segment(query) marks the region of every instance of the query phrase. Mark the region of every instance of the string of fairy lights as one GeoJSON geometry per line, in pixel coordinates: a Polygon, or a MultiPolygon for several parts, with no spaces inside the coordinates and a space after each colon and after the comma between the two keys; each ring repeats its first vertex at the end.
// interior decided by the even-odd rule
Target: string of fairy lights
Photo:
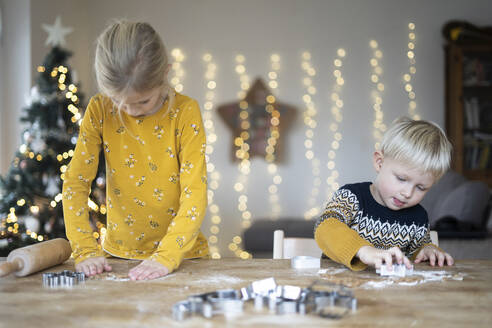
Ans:
{"type": "MultiPolygon", "coordinates": [[[[207,139],[205,153],[209,180],[208,199],[211,223],[209,240],[211,257],[219,260],[222,256],[218,245],[222,220],[220,208],[215,199],[221,176],[211,158],[217,138],[212,110],[215,106],[216,92],[216,72],[217,66],[211,53],[205,53],[202,58],[206,69],[204,76],[206,90],[203,116],[207,139]]],[[[244,54],[238,54],[235,58],[235,70],[240,82],[240,89],[237,94],[239,101],[240,135],[233,140],[236,148],[235,155],[239,162],[238,167],[238,176],[233,188],[237,193],[237,207],[241,215],[240,228],[245,230],[251,226],[252,214],[248,207],[248,181],[251,170],[250,151],[250,138],[251,116],[250,107],[245,95],[250,86],[250,78],[246,71],[244,54]]],[[[317,72],[313,65],[311,52],[305,51],[301,55],[302,81],[303,88],[302,97],[305,109],[303,113],[304,130],[304,154],[311,166],[312,178],[312,186],[307,200],[308,208],[304,213],[304,219],[309,220],[320,214],[320,208],[317,202],[322,181],[320,177],[321,163],[314,151],[315,132],[318,124],[317,119],[318,109],[313,99],[318,92],[314,82],[317,72]]],[[[267,95],[265,109],[269,116],[270,121],[265,149],[265,157],[268,173],[271,179],[268,189],[271,219],[278,219],[282,210],[279,198],[279,190],[282,180],[276,162],[276,148],[280,135],[280,113],[277,107],[278,78],[280,67],[280,56],[273,53],[270,57],[270,70],[268,74],[268,85],[272,92],[267,95]]],[[[344,102],[341,95],[345,82],[342,69],[346,51],[340,47],[333,62],[333,75],[335,79],[330,97],[331,105],[331,121],[328,126],[330,139],[326,165],[328,172],[326,181],[328,199],[338,188],[337,154],[342,138],[340,125],[343,120],[342,110],[344,102]]],[[[373,136],[375,140],[375,148],[379,149],[381,139],[386,127],[384,123],[383,104],[384,89],[382,62],[383,54],[376,40],[370,40],[369,44],[372,54],[370,59],[371,103],[373,110],[373,136]]],[[[403,74],[403,85],[408,97],[408,114],[414,119],[420,119],[417,109],[416,96],[413,82],[416,71],[415,49],[416,45],[415,23],[409,23],[406,53],[408,60],[408,71],[403,74]]],[[[52,78],[57,79],[59,90],[65,91],[65,97],[71,101],[67,108],[72,115],[71,121],[75,124],[81,125],[82,116],[78,106],[79,101],[75,84],[65,84],[69,68],[62,66],[54,67],[50,74],[52,78]]],[[[173,59],[171,67],[170,85],[178,92],[184,92],[183,80],[185,73],[183,66],[186,57],[181,49],[175,48],[170,52],[173,59]]],[[[241,247],[242,237],[235,233],[227,248],[239,258],[246,259],[253,257],[241,247]]],[[[63,180],[67,167],[63,162],[73,157],[75,151],[71,149],[56,156],[60,164],[60,179],[63,180]]],[[[43,160],[43,154],[35,152],[24,142],[18,149],[28,159],[43,160]]],[[[18,233],[19,224],[16,214],[16,208],[12,207],[6,219],[7,223],[13,224],[8,231],[12,233],[18,233]]],[[[105,204],[98,205],[89,198],[88,203],[91,210],[105,214],[107,210],[105,204]]],[[[58,193],[47,203],[54,208],[62,201],[62,194],[58,193]]],[[[41,241],[47,238],[27,229],[26,233],[32,238],[41,241]]],[[[32,204],[29,209],[34,216],[39,213],[41,207],[32,204]]],[[[103,237],[105,230],[104,226],[98,226],[100,235],[96,231],[94,237],[103,237]]],[[[21,207],[27,204],[26,199],[19,199],[16,206],[21,207]]],[[[46,71],[42,65],[37,68],[40,73],[46,71]]],[[[16,158],[18,163],[23,158],[16,158]]],[[[2,229],[1,234],[6,234],[2,229]]]]}
{"type": "Polygon", "coordinates": [[[418,116],[417,109],[416,96],[415,91],[412,84],[413,76],[415,75],[416,71],[415,46],[416,44],[415,23],[408,23],[408,39],[407,50],[406,54],[408,58],[409,64],[409,68],[408,73],[403,75],[404,84],[404,88],[407,93],[409,103],[408,104],[408,112],[411,118],[417,120],[421,119],[419,114],[418,116]]]}
{"type": "Polygon", "coordinates": [[[185,59],[185,55],[183,54],[182,50],[178,48],[174,48],[171,52],[171,56],[173,57],[173,62],[171,66],[173,72],[173,76],[171,77],[170,82],[171,86],[179,93],[183,92],[184,87],[182,83],[182,79],[184,78],[185,73],[182,65],[185,59]]]}
{"type": "Polygon", "coordinates": [[[207,170],[209,177],[208,188],[208,201],[211,218],[210,235],[208,239],[210,252],[212,259],[220,259],[221,257],[220,251],[218,245],[218,235],[220,231],[220,227],[219,226],[222,220],[220,213],[220,207],[214,200],[215,192],[219,187],[220,175],[212,161],[211,157],[214,151],[214,145],[217,140],[217,136],[215,132],[215,128],[212,111],[214,106],[215,96],[216,82],[215,80],[217,67],[210,52],[203,55],[203,61],[206,66],[206,70],[204,75],[206,88],[203,118],[207,138],[207,143],[205,151],[205,155],[207,166],[207,170]]]}
{"type": "Polygon", "coordinates": [[[330,148],[328,152],[328,156],[327,167],[330,173],[326,180],[327,186],[327,199],[330,199],[332,195],[339,187],[337,180],[339,173],[336,169],[336,164],[335,159],[337,150],[339,149],[342,138],[342,134],[339,131],[339,124],[343,121],[342,109],[344,105],[343,100],[340,95],[340,94],[345,83],[342,73],[343,59],[346,55],[346,51],[342,48],[337,49],[337,56],[333,63],[334,65],[333,75],[335,79],[335,83],[330,98],[332,102],[331,113],[333,119],[331,124],[328,126],[332,134],[332,141],[330,144],[330,148]]]}
{"type": "Polygon", "coordinates": [[[371,93],[372,99],[373,104],[372,105],[374,111],[373,132],[373,136],[376,141],[375,144],[375,149],[379,149],[381,140],[384,132],[386,129],[386,125],[384,124],[382,107],[383,101],[382,95],[385,88],[384,84],[382,82],[382,77],[383,71],[380,62],[383,56],[382,52],[379,48],[378,44],[376,40],[372,40],[368,43],[373,52],[372,58],[370,60],[370,64],[372,68],[370,79],[373,86],[374,87],[371,93]]]}
{"type": "Polygon", "coordinates": [[[319,188],[321,184],[320,171],[320,160],[315,155],[313,148],[313,141],[317,124],[316,118],[317,112],[316,106],[312,98],[316,93],[316,88],[313,82],[313,77],[316,76],[316,71],[312,65],[310,52],[305,51],[302,55],[301,67],[304,73],[303,80],[303,90],[304,88],[302,99],[305,105],[305,110],[303,114],[304,123],[306,128],[305,133],[304,148],[305,146],[305,157],[310,161],[313,178],[313,186],[308,198],[308,209],[304,214],[304,219],[309,220],[315,217],[319,214],[320,210],[316,203],[317,197],[319,194],[319,188]]]}
{"type": "MultiPolygon", "coordinates": [[[[278,171],[278,167],[274,160],[276,159],[275,152],[277,143],[280,136],[279,126],[280,124],[280,113],[276,108],[276,98],[273,93],[267,95],[265,110],[270,116],[269,133],[265,150],[265,159],[268,164],[268,171],[272,179],[272,183],[268,186],[269,200],[271,211],[270,218],[274,220],[278,219],[281,209],[278,192],[279,186],[282,182],[282,178],[278,171]]],[[[277,54],[272,54],[270,57],[271,70],[268,74],[268,86],[273,90],[277,90],[278,86],[278,72],[280,69],[280,56],[277,54]]]]}
{"type": "MultiPolygon", "coordinates": [[[[234,139],[234,143],[237,148],[235,154],[236,157],[240,162],[238,166],[239,174],[236,182],[233,187],[238,194],[238,209],[241,213],[241,228],[246,230],[251,224],[251,213],[248,209],[247,183],[251,167],[251,163],[249,159],[249,151],[250,147],[248,141],[250,137],[249,129],[251,124],[249,119],[250,115],[249,105],[246,99],[246,92],[250,87],[250,79],[246,71],[244,55],[238,54],[235,58],[235,71],[239,77],[241,90],[238,93],[240,111],[239,115],[240,119],[240,135],[234,139]]],[[[241,246],[242,239],[240,235],[235,235],[228,247],[236,256],[245,259],[251,258],[251,254],[243,250],[241,246]]]]}
{"type": "MultiPolygon", "coordinates": [[[[51,78],[57,79],[58,85],[58,89],[61,91],[65,91],[65,97],[70,100],[70,102],[66,109],[72,113],[71,123],[81,125],[82,116],[77,106],[79,102],[76,85],[72,83],[67,86],[65,82],[69,72],[68,68],[62,65],[54,67],[50,73],[51,78]]],[[[17,210],[13,207],[9,209],[9,213],[7,216],[6,223],[14,225],[8,227],[7,231],[17,235],[19,226],[18,219],[15,212],[17,210]]],[[[27,144],[23,143],[19,148],[19,152],[27,158],[31,159],[35,159],[40,162],[44,159],[41,153],[36,154],[33,150],[29,148],[27,144]]],[[[74,150],[71,149],[61,154],[57,154],[56,158],[60,163],[74,156],[74,150]]],[[[37,232],[26,229],[26,234],[37,241],[43,241],[46,237],[42,235],[38,235],[37,232]]],[[[62,193],[57,193],[49,203],[49,204],[53,209],[62,201],[62,193]]],[[[31,205],[28,210],[34,215],[38,214],[40,210],[39,205],[31,205]]],[[[60,179],[64,181],[64,174],[67,168],[67,165],[60,165],[60,179]]],[[[27,203],[25,199],[22,198],[17,200],[16,204],[19,208],[25,206],[27,203]]],[[[36,70],[40,73],[46,72],[46,68],[43,66],[38,66],[36,70]]],[[[14,164],[19,166],[20,158],[16,158],[14,164]]],[[[6,235],[5,231],[1,230],[0,235],[6,235]]],[[[106,209],[103,207],[102,211],[106,209]]]]}

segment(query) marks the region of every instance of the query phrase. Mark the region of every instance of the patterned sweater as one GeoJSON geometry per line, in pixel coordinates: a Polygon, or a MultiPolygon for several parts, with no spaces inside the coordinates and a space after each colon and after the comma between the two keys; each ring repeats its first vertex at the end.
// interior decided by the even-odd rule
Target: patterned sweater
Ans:
{"type": "Polygon", "coordinates": [[[120,115],[110,99],[100,94],[92,97],[85,113],[74,155],[65,174],[63,188],[63,209],[67,236],[70,241],[76,263],[95,256],[105,256],[105,252],[117,257],[133,259],[155,259],[172,271],[179,266],[183,258],[208,256],[208,247],[206,239],[199,230],[207,207],[207,185],[205,155],[205,135],[199,107],[196,101],[178,93],[170,110],[166,101],[158,112],[144,117],[133,117],[122,111],[120,115]],[[88,198],[91,184],[97,172],[100,149],[104,152],[106,166],[107,232],[101,249],[94,238],[88,216],[88,198]]]}
{"type": "Polygon", "coordinates": [[[362,246],[372,246],[382,249],[388,249],[395,246],[399,247],[406,255],[414,258],[421,248],[431,243],[428,218],[425,209],[420,205],[396,211],[390,209],[376,202],[370,191],[370,182],[348,184],[340,188],[334,195],[332,199],[327,205],[325,211],[315,225],[315,239],[322,250],[329,258],[345,265],[351,269],[357,271],[364,269],[368,266],[354,256],[362,246]]]}

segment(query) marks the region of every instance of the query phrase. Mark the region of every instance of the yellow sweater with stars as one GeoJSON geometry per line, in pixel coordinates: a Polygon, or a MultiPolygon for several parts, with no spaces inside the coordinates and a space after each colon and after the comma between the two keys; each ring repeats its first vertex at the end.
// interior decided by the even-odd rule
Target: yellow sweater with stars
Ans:
{"type": "Polygon", "coordinates": [[[169,110],[167,100],[157,113],[143,117],[133,117],[123,112],[119,113],[109,98],[99,95],[92,97],[85,113],[74,155],[65,174],[63,189],[63,209],[67,236],[70,241],[76,263],[95,256],[104,256],[105,252],[117,257],[132,259],[154,259],[167,267],[170,272],[176,269],[184,258],[208,256],[207,240],[199,230],[207,208],[207,185],[205,155],[206,140],[199,107],[196,101],[177,92],[169,110]],[[107,226],[106,235],[101,249],[94,238],[89,220],[89,209],[87,203],[91,184],[97,172],[100,150],[104,152],[106,168],[107,226]]]}

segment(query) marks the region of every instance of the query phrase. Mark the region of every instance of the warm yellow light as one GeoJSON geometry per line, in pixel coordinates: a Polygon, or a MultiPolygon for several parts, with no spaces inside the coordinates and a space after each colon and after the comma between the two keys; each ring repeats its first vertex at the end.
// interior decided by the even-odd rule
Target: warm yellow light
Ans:
{"type": "Polygon", "coordinates": [[[244,56],[240,54],[241,55],[237,55],[235,58],[236,62],[241,63],[243,63],[245,61],[245,57],[244,56]]]}

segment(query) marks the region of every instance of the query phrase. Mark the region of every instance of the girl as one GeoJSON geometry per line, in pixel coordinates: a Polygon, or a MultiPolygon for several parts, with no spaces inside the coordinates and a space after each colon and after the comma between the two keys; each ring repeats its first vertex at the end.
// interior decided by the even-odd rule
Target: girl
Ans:
{"type": "Polygon", "coordinates": [[[165,275],[176,269],[184,258],[208,256],[208,244],[199,229],[207,207],[207,185],[205,155],[205,135],[199,107],[196,101],[171,89],[167,81],[169,66],[165,48],[160,37],[149,24],[118,21],[106,29],[97,40],[95,63],[96,78],[101,94],[92,97],[85,113],[74,155],[66,172],[63,187],[63,207],[67,236],[71,243],[77,271],[81,271],[90,276],[112,270],[105,258],[109,255],[122,258],[144,260],[128,272],[131,280],[154,279],[165,275]],[[101,249],[94,238],[88,217],[88,207],[87,202],[91,184],[97,172],[99,153],[101,149],[104,153],[106,164],[107,232],[101,249]]]}

